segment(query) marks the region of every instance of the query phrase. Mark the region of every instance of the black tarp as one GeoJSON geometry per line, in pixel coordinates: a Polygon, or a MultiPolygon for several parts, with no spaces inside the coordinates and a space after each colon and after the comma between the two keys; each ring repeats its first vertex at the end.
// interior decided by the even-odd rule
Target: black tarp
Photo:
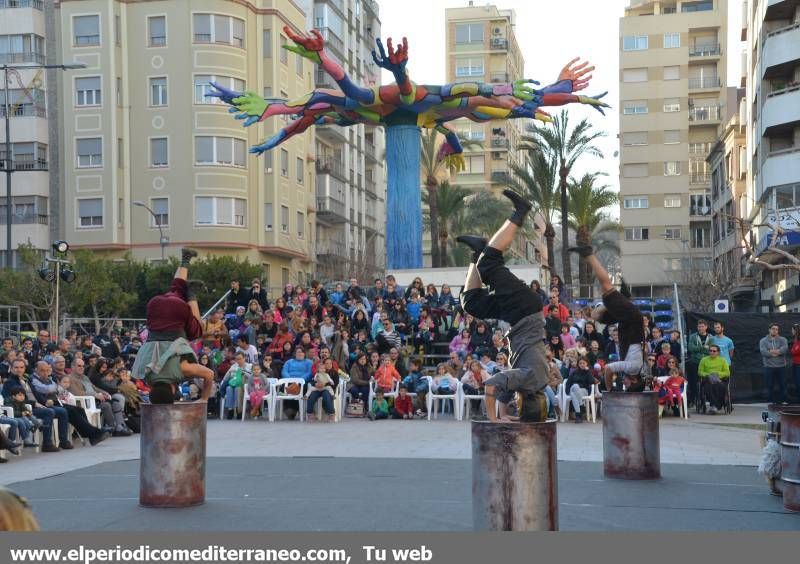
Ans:
{"type": "MultiPolygon", "coordinates": [[[[687,336],[696,331],[698,319],[709,320],[709,331],[713,333],[713,323],[718,320],[725,325],[725,334],[733,340],[735,351],[733,361],[733,396],[735,402],[766,402],[766,389],[763,374],[763,365],[758,343],[768,332],[768,328],[771,323],[777,323],[781,329],[780,334],[788,339],[790,349],[792,344],[792,326],[800,323],[800,313],[715,313],[685,312],[685,325],[687,336]]],[[[793,387],[791,373],[791,359],[787,357],[788,366],[785,375],[789,397],[798,397],[793,387]]]]}

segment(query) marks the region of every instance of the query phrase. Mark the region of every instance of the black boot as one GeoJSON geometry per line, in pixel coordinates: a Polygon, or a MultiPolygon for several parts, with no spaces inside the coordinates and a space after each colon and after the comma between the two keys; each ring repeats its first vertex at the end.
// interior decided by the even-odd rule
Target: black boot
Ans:
{"type": "Polygon", "coordinates": [[[584,417],[582,411],[582,409],[578,409],[575,413],[575,423],[581,423],[584,421],[584,417]]]}
{"type": "Polygon", "coordinates": [[[579,246],[568,247],[568,251],[579,254],[580,257],[587,258],[593,254],[593,247],[590,245],[577,245],[579,246]]]}
{"type": "Polygon", "coordinates": [[[181,261],[180,265],[183,267],[187,267],[190,265],[191,259],[197,257],[197,251],[187,248],[181,248],[181,261]]]}
{"type": "Polygon", "coordinates": [[[475,264],[489,241],[485,238],[473,235],[461,235],[456,238],[457,242],[467,245],[474,252],[470,261],[475,264]]]}
{"type": "Polygon", "coordinates": [[[509,218],[511,222],[518,226],[522,226],[529,211],[532,209],[532,205],[520,195],[509,189],[503,190],[503,195],[510,199],[514,206],[515,210],[509,218]]]}

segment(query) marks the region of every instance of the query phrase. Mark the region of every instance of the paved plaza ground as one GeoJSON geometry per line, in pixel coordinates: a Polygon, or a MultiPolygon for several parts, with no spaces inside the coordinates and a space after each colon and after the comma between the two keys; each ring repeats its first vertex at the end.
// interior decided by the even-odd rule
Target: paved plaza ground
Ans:
{"type": "MultiPolygon", "coordinates": [[[[344,420],[338,424],[248,421],[209,421],[208,435],[207,502],[203,507],[177,510],[144,509],[138,506],[138,437],[116,438],[99,445],[56,454],[26,454],[1,467],[0,482],[28,497],[44,530],[400,530],[425,531],[467,530],[471,529],[471,453],[469,424],[445,417],[437,421],[384,421],[344,420]]],[[[728,416],[693,415],[688,421],[670,417],[661,420],[662,479],[654,482],[632,482],[602,479],[602,425],[565,423],[558,425],[559,513],[561,530],[800,530],[800,515],[785,512],[780,499],[770,496],[764,481],[756,472],[762,444],[761,405],[742,406],[728,416]]]]}

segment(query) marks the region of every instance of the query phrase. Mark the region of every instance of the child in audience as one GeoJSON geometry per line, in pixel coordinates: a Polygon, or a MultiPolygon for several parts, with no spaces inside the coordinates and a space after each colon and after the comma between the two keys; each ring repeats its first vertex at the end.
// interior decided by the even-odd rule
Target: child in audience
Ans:
{"type": "Polygon", "coordinates": [[[387,392],[394,391],[395,383],[400,380],[400,375],[394,366],[389,355],[383,355],[381,358],[381,363],[379,367],[376,371],[374,377],[377,389],[387,392]]]}
{"type": "Polygon", "coordinates": [[[393,408],[391,410],[392,419],[413,419],[413,407],[411,397],[408,395],[406,386],[402,385],[399,388],[399,394],[395,400],[393,408]]]}
{"type": "MultiPolygon", "coordinates": [[[[12,400],[11,405],[14,411],[14,415],[13,419],[16,423],[16,428],[19,432],[19,438],[22,439],[24,447],[33,447],[37,446],[34,440],[34,433],[41,425],[41,421],[35,418],[32,413],[28,408],[25,391],[21,386],[13,390],[10,395],[12,400]]],[[[9,433],[9,437],[12,441],[18,439],[9,433]]],[[[12,431],[15,427],[12,424],[12,431]]]]}
{"type": "Polygon", "coordinates": [[[457,381],[450,372],[447,363],[440,363],[437,367],[437,372],[433,379],[433,391],[438,395],[448,395],[456,393],[457,385],[457,381]]]}
{"type": "Polygon", "coordinates": [[[265,397],[269,391],[269,383],[262,370],[262,366],[256,363],[252,365],[252,372],[248,380],[250,414],[252,418],[256,418],[260,416],[262,411],[263,403],[265,397]]]}
{"type": "Polygon", "coordinates": [[[409,361],[409,375],[404,378],[403,382],[409,392],[416,393],[416,414],[419,418],[425,416],[427,410],[426,397],[428,390],[428,382],[422,372],[422,360],[418,358],[414,358],[409,361]]]}
{"type": "Polygon", "coordinates": [[[370,420],[385,419],[389,418],[389,408],[388,403],[384,397],[383,391],[379,388],[376,392],[371,408],[367,415],[370,420]]]}

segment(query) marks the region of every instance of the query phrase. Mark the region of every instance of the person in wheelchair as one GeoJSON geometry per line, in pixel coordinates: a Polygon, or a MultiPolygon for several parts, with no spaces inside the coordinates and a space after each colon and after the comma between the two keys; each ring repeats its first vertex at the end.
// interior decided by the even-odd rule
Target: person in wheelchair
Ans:
{"type": "Polygon", "coordinates": [[[698,375],[700,382],[700,394],[699,401],[703,403],[708,413],[714,414],[723,409],[727,400],[728,386],[728,380],[730,376],[730,369],[728,364],[720,355],[720,347],[713,344],[709,348],[709,355],[702,358],[698,367],[698,375]]]}

